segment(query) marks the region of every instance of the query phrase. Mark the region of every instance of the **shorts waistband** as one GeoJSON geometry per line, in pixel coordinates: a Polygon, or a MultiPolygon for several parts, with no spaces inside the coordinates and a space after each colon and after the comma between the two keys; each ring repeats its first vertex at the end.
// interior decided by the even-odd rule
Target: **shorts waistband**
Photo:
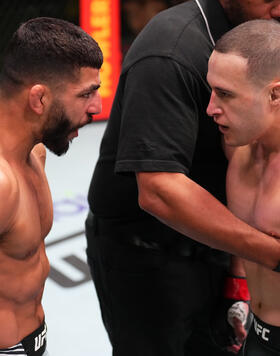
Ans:
{"type": "Polygon", "coordinates": [[[256,335],[258,339],[262,344],[270,347],[279,351],[280,351],[280,327],[270,325],[261,320],[256,316],[254,314],[254,319],[253,324],[252,326],[256,335]]]}
{"type": "Polygon", "coordinates": [[[11,347],[4,349],[0,349],[0,356],[8,355],[29,356],[42,356],[46,349],[47,327],[44,320],[43,323],[33,332],[27,336],[19,343],[11,347]]]}

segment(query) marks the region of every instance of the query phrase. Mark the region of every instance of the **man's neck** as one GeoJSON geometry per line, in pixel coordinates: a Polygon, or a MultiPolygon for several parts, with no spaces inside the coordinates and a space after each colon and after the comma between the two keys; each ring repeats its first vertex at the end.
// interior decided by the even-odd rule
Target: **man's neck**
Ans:
{"type": "Polygon", "coordinates": [[[11,160],[28,161],[30,153],[36,143],[36,138],[34,133],[35,131],[32,127],[32,122],[26,119],[25,108],[20,105],[16,100],[8,100],[6,101],[0,100],[0,128],[1,132],[0,149],[0,154],[7,159],[11,160]]]}
{"type": "Polygon", "coordinates": [[[280,156],[280,143],[278,139],[278,143],[272,139],[271,141],[264,140],[260,140],[255,142],[251,144],[252,150],[252,155],[255,161],[258,162],[268,162],[277,155],[278,156],[280,156]]]}

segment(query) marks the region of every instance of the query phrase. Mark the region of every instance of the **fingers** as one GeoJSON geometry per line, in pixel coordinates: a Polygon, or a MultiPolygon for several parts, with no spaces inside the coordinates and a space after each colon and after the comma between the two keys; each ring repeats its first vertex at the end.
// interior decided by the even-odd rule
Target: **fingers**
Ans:
{"type": "Polygon", "coordinates": [[[233,326],[234,332],[238,342],[241,343],[244,341],[247,335],[247,333],[241,321],[236,317],[234,317],[233,320],[233,326]]]}
{"type": "Polygon", "coordinates": [[[237,354],[239,351],[241,347],[241,345],[238,345],[234,344],[234,345],[227,347],[227,351],[233,353],[233,354],[237,354]]]}

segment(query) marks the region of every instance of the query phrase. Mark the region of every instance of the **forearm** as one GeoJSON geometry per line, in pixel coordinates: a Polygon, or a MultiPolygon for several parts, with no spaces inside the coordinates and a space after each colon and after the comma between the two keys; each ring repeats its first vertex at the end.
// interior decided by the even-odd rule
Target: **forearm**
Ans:
{"type": "Polygon", "coordinates": [[[164,223],[181,233],[213,248],[225,251],[261,264],[271,269],[277,265],[280,259],[280,244],[273,238],[259,231],[248,225],[236,217],[222,204],[204,189],[182,174],[174,173],[141,173],[137,175],[139,191],[139,203],[141,207],[164,223]]]}
{"type": "Polygon", "coordinates": [[[243,259],[239,257],[231,255],[231,261],[229,270],[229,274],[233,276],[246,277],[246,272],[244,266],[243,259]]]}

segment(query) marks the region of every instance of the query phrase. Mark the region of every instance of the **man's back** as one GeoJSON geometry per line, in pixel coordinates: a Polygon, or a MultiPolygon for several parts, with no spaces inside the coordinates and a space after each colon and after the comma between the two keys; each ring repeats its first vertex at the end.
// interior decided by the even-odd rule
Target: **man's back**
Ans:
{"type": "Polygon", "coordinates": [[[49,272],[49,263],[45,253],[44,239],[52,226],[52,204],[50,192],[44,171],[44,166],[40,154],[42,150],[36,147],[31,153],[28,162],[20,163],[10,158],[6,159],[3,153],[0,161],[1,183],[2,187],[1,196],[6,199],[0,212],[0,223],[1,229],[0,242],[0,324],[6,327],[1,329],[0,338],[0,349],[13,345],[37,328],[43,322],[44,314],[41,304],[41,299],[45,281],[49,272]],[[5,219],[6,215],[10,218],[5,219]]]}

